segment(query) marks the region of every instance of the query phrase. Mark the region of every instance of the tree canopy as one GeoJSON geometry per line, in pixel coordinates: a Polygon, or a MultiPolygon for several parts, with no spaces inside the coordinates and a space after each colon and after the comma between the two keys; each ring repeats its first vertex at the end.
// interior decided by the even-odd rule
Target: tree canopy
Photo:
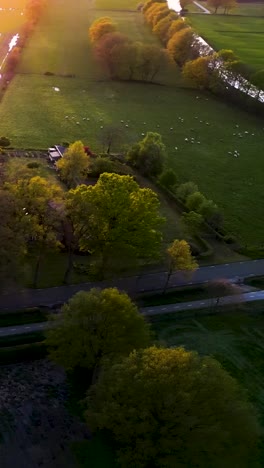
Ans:
{"type": "Polygon", "coordinates": [[[86,368],[92,370],[101,366],[103,360],[107,359],[111,360],[119,356],[127,355],[135,349],[148,346],[150,342],[150,331],[149,327],[135,305],[125,293],[119,292],[115,287],[103,290],[93,289],[89,292],[80,291],[71,298],[68,304],[63,306],[62,312],[53,319],[54,325],[47,333],[46,341],[51,359],[58,363],[68,370],[72,370],[76,368],[86,368]]]}
{"type": "Polygon", "coordinates": [[[169,264],[168,270],[168,274],[164,288],[163,292],[165,293],[171,276],[173,272],[177,271],[181,271],[185,273],[188,272],[193,272],[197,269],[198,265],[196,261],[192,255],[190,246],[187,241],[175,239],[172,244],[168,247],[167,251],[169,264]]]}
{"type": "Polygon", "coordinates": [[[102,273],[110,256],[115,253],[128,255],[130,254],[137,258],[148,258],[158,255],[162,237],[160,230],[163,219],[159,214],[159,201],[157,195],[150,189],[140,187],[131,176],[121,176],[116,174],[102,173],[95,186],[88,186],[82,185],[69,192],[68,201],[68,207],[74,226],[81,250],[101,256],[101,271],[102,273]]]}
{"type": "Polygon", "coordinates": [[[90,163],[90,158],[85,152],[83,143],[81,141],[77,141],[72,144],[69,147],[65,152],[62,158],[56,163],[61,179],[71,188],[75,187],[82,182],[87,173],[90,163]]]}
{"type": "Polygon", "coordinates": [[[143,175],[148,176],[159,176],[162,172],[166,157],[165,146],[162,141],[162,138],[160,134],[153,132],[148,132],[144,138],[140,141],[132,146],[129,150],[127,154],[127,158],[129,163],[140,171],[143,175]]]}
{"type": "Polygon", "coordinates": [[[89,29],[89,37],[92,43],[97,41],[106,34],[115,32],[116,30],[116,25],[111,21],[113,20],[109,17],[101,17],[99,18],[93,22],[89,29]]]}
{"type": "Polygon", "coordinates": [[[153,347],[139,351],[134,351],[130,355],[103,372],[98,382],[88,391],[86,419],[93,429],[107,429],[114,435],[118,448],[118,457],[121,467],[133,466],[142,468],[153,467],[179,468],[188,467],[204,468],[209,466],[214,468],[255,467],[258,437],[260,432],[253,407],[246,400],[236,382],[221,366],[217,361],[209,357],[200,357],[196,352],[189,352],[181,348],[167,349],[153,347]]]}
{"type": "Polygon", "coordinates": [[[31,245],[37,257],[37,261],[33,283],[36,287],[38,276],[40,261],[46,250],[55,248],[59,245],[58,236],[58,231],[63,213],[63,194],[62,190],[57,184],[53,184],[38,175],[30,179],[20,179],[16,184],[6,183],[6,187],[11,191],[18,200],[29,220],[29,226],[28,239],[31,239],[31,245]]]}

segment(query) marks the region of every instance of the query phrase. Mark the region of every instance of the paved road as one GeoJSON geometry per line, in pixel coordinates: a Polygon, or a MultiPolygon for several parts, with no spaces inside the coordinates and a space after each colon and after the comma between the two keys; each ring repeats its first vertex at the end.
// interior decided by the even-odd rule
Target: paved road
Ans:
{"type": "MultiPolygon", "coordinates": [[[[212,298],[189,302],[149,307],[140,308],[140,312],[145,316],[163,315],[179,311],[201,309],[211,307],[217,299],[212,298]]],[[[4,327],[0,328],[0,337],[23,334],[43,330],[49,327],[50,323],[48,322],[15,326],[9,327],[4,327]]],[[[250,302],[264,300],[264,290],[259,291],[249,292],[236,295],[222,297],[217,306],[223,306],[229,304],[234,304],[244,302],[250,302]]]]}
{"type": "Polygon", "coordinates": [[[40,323],[36,323],[24,325],[20,325],[0,328],[0,337],[8,336],[17,335],[34,332],[44,330],[49,327],[49,322],[44,322],[40,323]]]}
{"type": "MultiPolygon", "coordinates": [[[[140,276],[128,277],[109,281],[99,282],[90,282],[74,285],[64,286],[42,289],[29,289],[11,294],[4,294],[0,296],[0,310],[6,310],[43,305],[49,306],[59,302],[66,302],[72,295],[81,290],[89,291],[93,287],[98,287],[102,288],[115,286],[122,290],[127,292],[133,297],[138,294],[145,292],[156,292],[161,291],[165,282],[167,274],[166,272],[159,272],[140,276]]],[[[231,279],[237,277],[243,278],[251,276],[264,275],[264,259],[256,260],[217,265],[212,265],[200,268],[191,276],[187,274],[179,273],[173,274],[170,279],[169,287],[174,287],[195,284],[199,284],[208,282],[214,279],[221,278],[231,279]]]]}
{"type": "Polygon", "coordinates": [[[206,8],[196,1],[192,2],[206,14],[211,14],[211,12],[206,8]]]}

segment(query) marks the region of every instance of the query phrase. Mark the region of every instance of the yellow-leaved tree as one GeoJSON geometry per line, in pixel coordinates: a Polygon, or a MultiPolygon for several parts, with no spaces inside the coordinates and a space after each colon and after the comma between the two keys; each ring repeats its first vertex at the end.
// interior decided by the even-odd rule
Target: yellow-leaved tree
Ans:
{"type": "Polygon", "coordinates": [[[190,246],[186,240],[180,240],[176,239],[167,250],[169,261],[169,266],[166,281],[164,286],[163,293],[165,293],[167,289],[169,282],[171,276],[173,272],[177,271],[188,272],[193,272],[199,267],[195,259],[192,255],[191,251],[190,246]]]}

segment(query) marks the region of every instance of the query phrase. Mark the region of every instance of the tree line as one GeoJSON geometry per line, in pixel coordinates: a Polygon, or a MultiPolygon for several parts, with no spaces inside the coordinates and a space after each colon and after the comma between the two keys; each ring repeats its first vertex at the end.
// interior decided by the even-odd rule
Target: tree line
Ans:
{"type": "Polygon", "coordinates": [[[46,4],[46,0],[29,0],[25,7],[25,15],[26,21],[22,26],[19,32],[19,37],[16,45],[11,51],[8,55],[6,60],[4,64],[4,76],[5,82],[9,82],[12,78],[15,70],[20,60],[22,51],[24,47],[26,42],[33,32],[38,21],[42,14],[46,4]]]}
{"type": "Polygon", "coordinates": [[[117,466],[124,467],[160,468],[164,467],[173,468],[188,466],[221,468],[238,466],[242,468],[258,467],[258,445],[261,432],[256,411],[239,385],[213,357],[199,356],[195,351],[188,351],[181,347],[171,349],[158,341],[150,326],[139,312],[137,307],[126,294],[113,289],[93,289],[89,292],[79,292],[64,305],[61,312],[53,318],[52,328],[48,331],[46,341],[50,358],[63,367],[72,381],[85,383],[82,405],[85,420],[93,435],[104,430],[116,448],[117,466]]]}
{"type": "Polygon", "coordinates": [[[112,22],[111,18],[103,17],[94,21],[89,29],[89,36],[90,40],[93,45],[95,54],[97,58],[110,75],[111,79],[121,80],[136,81],[153,82],[160,71],[168,66],[170,59],[168,53],[164,49],[154,45],[133,41],[127,36],[119,32],[116,25],[112,22]]]}
{"type": "MultiPolygon", "coordinates": [[[[163,1],[149,0],[143,5],[142,10],[146,23],[150,26],[154,34],[159,38],[171,57],[181,69],[182,75],[186,83],[199,89],[206,89],[216,93],[225,93],[227,82],[236,82],[243,91],[248,95],[254,85],[257,89],[255,98],[258,99],[261,91],[264,87],[264,70],[253,73],[232,51],[223,49],[216,52],[209,50],[207,46],[201,44],[197,34],[189,25],[188,20],[184,20],[174,11],[168,8],[167,2],[163,1]],[[245,78],[249,81],[245,84],[245,78]]],[[[230,8],[226,5],[232,4],[233,0],[216,0],[211,0],[226,8],[230,8]]]]}

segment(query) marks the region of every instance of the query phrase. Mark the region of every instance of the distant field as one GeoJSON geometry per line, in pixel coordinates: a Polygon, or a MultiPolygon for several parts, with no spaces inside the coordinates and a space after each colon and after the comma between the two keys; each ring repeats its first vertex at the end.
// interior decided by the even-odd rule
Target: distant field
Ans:
{"type": "Polygon", "coordinates": [[[194,14],[189,16],[192,25],[203,38],[216,50],[223,49],[232,49],[244,63],[248,64],[253,69],[264,69],[264,23],[263,18],[243,17],[216,15],[205,15],[201,14],[197,15],[194,14]]]}
{"type": "MultiPolygon", "coordinates": [[[[264,3],[255,3],[251,2],[253,3],[237,3],[236,7],[230,10],[229,9],[228,15],[233,15],[256,16],[264,16],[264,3]]],[[[202,11],[203,10],[193,3],[194,4],[189,4],[187,7],[189,12],[194,13],[201,13],[202,11]]],[[[199,3],[206,8],[213,14],[214,14],[215,9],[209,5],[208,4],[207,2],[200,1],[199,3]]],[[[219,8],[217,14],[220,15],[224,14],[224,10],[223,8],[219,8]]]]}
{"type": "Polygon", "coordinates": [[[108,9],[113,10],[111,9],[124,10],[136,10],[137,5],[140,3],[138,0],[95,0],[94,3],[94,8],[99,9],[103,9],[107,10],[108,9]]]}
{"type": "MultiPolygon", "coordinates": [[[[88,29],[92,22],[99,17],[104,16],[109,16],[117,26],[119,31],[128,35],[131,39],[145,43],[158,43],[157,39],[153,36],[148,28],[144,23],[143,16],[139,13],[128,12],[95,10],[90,8],[89,2],[82,0],[78,3],[78,9],[73,12],[70,3],[62,11],[60,1],[52,3],[45,13],[34,35],[30,40],[23,54],[23,59],[18,70],[19,73],[28,74],[42,74],[48,71],[59,75],[74,74],[78,77],[85,77],[89,80],[103,80],[107,77],[105,72],[96,60],[92,51],[88,36],[88,29]]],[[[176,66],[172,64],[168,69],[162,71],[157,77],[157,81],[164,81],[174,84],[178,79],[178,75],[176,66]]]]}

